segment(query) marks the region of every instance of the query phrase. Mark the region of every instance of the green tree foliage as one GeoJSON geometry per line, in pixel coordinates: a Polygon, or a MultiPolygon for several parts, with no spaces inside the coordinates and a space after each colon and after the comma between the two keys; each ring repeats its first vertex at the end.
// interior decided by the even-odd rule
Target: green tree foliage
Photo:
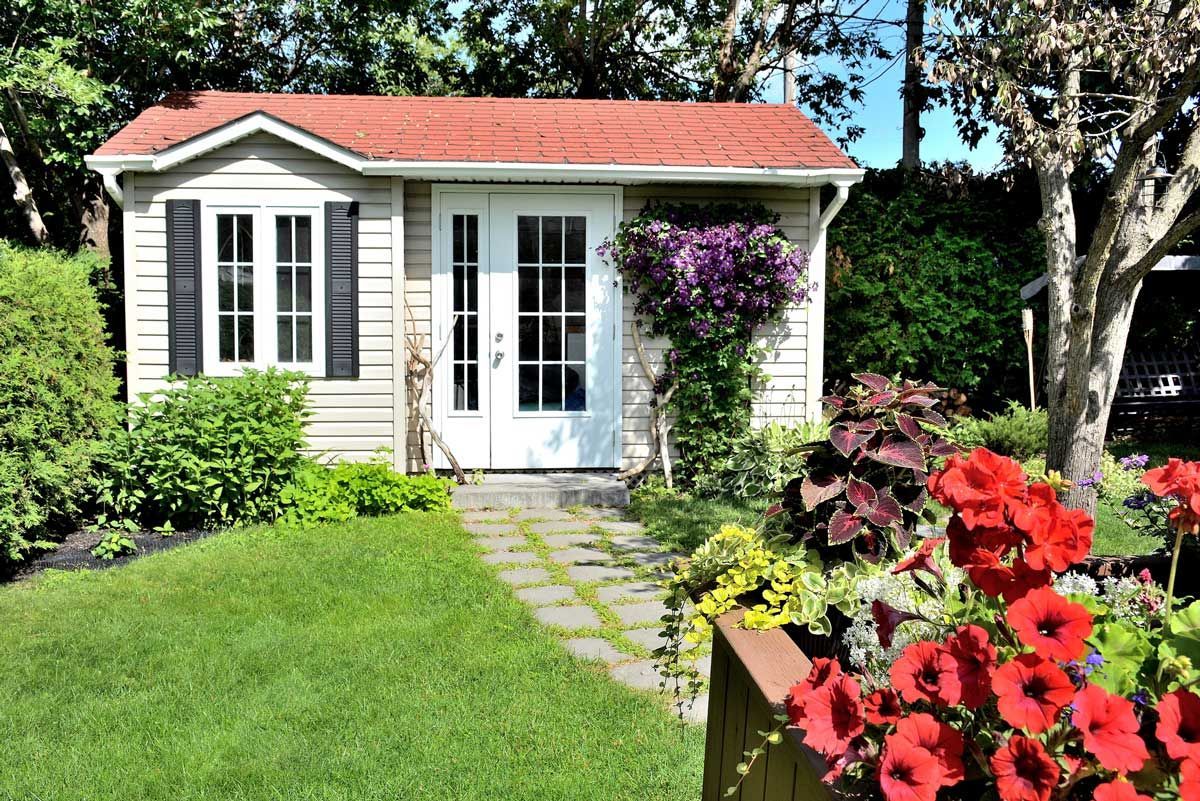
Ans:
{"type": "Polygon", "coordinates": [[[45,539],[75,520],[85,491],[100,437],[116,424],[118,407],[114,399],[118,385],[113,372],[114,355],[105,339],[100,306],[89,281],[98,261],[88,253],[72,257],[50,250],[25,250],[0,241],[0,565],[23,558],[34,541],[45,539]]]}
{"type": "Polygon", "coordinates": [[[855,370],[922,375],[942,386],[961,388],[971,396],[973,405],[998,409],[1002,397],[1025,396],[1027,383],[1020,313],[1020,287],[1044,271],[1040,237],[1035,227],[1039,210],[1034,187],[1019,176],[1011,189],[1001,176],[976,177],[950,168],[941,174],[925,173],[906,179],[900,170],[869,171],[863,186],[856,188],[829,233],[827,274],[826,373],[833,380],[845,379],[855,370]]]}

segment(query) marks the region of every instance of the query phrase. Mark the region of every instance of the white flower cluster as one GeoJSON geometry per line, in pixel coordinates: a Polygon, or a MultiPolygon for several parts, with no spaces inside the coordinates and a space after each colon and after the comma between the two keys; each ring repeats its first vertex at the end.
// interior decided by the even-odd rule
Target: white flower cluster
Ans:
{"type": "MultiPolygon", "coordinates": [[[[850,660],[859,668],[880,677],[886,676],[892,663],[897,660],[906,646],[923,639],[941,639],[938,627],[919,621],[907,621],[896,628],[890,648],[885,648],[880,644],[871,608],[872,603],[878,600],[898,610],[917,613],[930,620],[939,621],[945,616],[941,599],[931,597],[916,585],[911,574],[889,574],[865,577],[856,582],[854,591],[859,605],[851,617],[851,624],[843,636],[850,660]]],[[[946,571],[948,586],[956,586],[965,576],[955,567],[946,571]]],[[[932,581],[931,577],[925,576],[926,581],[932,581]]]]}
{"type": "Polygon", "coordinates": [[[1154,590],[1135,577],[1105,577],[1099,582],[1084,573],[1071,572],[1060,575],[1054,580],[1054,590],[1063,595],[1084,595],[1094,597],[1108,608],[1108,614],[1114,619],[1128,621],[1140,625],[1149,623],[1149,617],[1153,612],[1147,601],[1154,590]]]}

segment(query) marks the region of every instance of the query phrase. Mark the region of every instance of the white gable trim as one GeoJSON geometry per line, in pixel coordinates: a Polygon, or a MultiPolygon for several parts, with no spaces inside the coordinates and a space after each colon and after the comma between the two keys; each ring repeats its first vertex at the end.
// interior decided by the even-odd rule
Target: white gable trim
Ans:
{"type": "Polygon", "coordinates": [[[512,162],[483,162],[368,159],[264,112],[254,112],[167,148],[157,154],[111,155],[91,155],[84,157],[88,167],[113,178],[121,172],[161,172],[253,134],[265,132],[367,176],[402,176],[409,179],[430,180],[646,183],[729,183],[805,187],[818,186],[830,183],[859,183],[864,175],[864,170],[847,168],[771,168],[609,164],[555,164],[512,162]]]}

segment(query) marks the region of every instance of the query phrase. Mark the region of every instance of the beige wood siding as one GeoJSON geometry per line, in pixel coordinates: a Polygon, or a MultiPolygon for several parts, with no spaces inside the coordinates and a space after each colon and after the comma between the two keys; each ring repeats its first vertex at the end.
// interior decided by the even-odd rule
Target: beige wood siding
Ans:
{"type": "Polygon", "coordinates": [[[394,370],[393,365],[393,275],[391,179],[363,175],[267,134],[255,134],[159,174],[132,175],[133,232],[133,263],[126,265],[130,321],[133,332],[129,353],[131,395],[163,389],[168,363],[165,201],[170,198],[194,198],[213,203],[237,203],[240,192],[277,193],[280,204],[315,198],[317,193],[335,192],[360,204],[359,258],[360,262],[360,378],[356,380],[314,379],[310,393],[315,414],[308,425],[310,449],[331,459],[366,459],[379,447],[393,447],[394,370]]]}
{"type": "MultiPolygon", "coordinates": [[[[789,309],[781,323],[763,332],[762,342],[772,349],[764,355],[763,366],[769,377],[759,391],[753,415],[757,425],[774,418],[785,422],[802,420],[811,405],[806,395],[807,313],[804,307],[789,309]]],[[[785,189],[769,190],[733,187],[717,189],[657,185],[625,186],[623,216],[627,221],[637,215],[648,200],[708,202],[732,199],[759,200],[780,214],[780,225],[790,239],[807,250],[812,222],[808,190],[785,189]]],[[[406,298],[418,332],[429,334],[431,315],[431,227],[432,183],[409,181],[405,183],[405,234],[406,298]]],[[[630,332],[630,323],[634,316],[630,294],[623,297],[622,348],[622,466],[627,467],[637,463],[649,453],[650,384],[639,365],[630,332]]],[[[418,468],[422,461],[417,433],[415,411],[409,409],[409,469],[418,468]]],[[[642,341],[655,368],[659,367],[666,343],[646,336],[642,341]]]]}

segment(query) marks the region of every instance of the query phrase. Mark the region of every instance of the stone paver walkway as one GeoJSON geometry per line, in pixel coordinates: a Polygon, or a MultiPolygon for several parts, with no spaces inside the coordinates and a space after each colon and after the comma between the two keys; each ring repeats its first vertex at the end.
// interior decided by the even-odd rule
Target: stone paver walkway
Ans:
{"type": "MultiPolygon", "coordinates": [[[[561,640],[566,649],[580,659],[603,663],[612,678],[640,690],[662,692],[662,679],[654,668],[654,650],[664,644],[661,619],[668,611],[664,603],[665,591],[660,585],[671,561],[681,555],[663,551],[656,540],[646,535],[638,522],[622,521],[614,510],[585,508],[576,510],[534,509],[464,512],[464,526],[476,539],[482,560],[499,568],[499,578],[513,586],[516,596],[531,607],[535,617],[561,640]]],[[[707,696],[700,696],[685,715],[690,720],[702,723],[707,709],[707,696]]],[[[695,664],[707,678],[710,662],[705,643],[695,664]]]]}

